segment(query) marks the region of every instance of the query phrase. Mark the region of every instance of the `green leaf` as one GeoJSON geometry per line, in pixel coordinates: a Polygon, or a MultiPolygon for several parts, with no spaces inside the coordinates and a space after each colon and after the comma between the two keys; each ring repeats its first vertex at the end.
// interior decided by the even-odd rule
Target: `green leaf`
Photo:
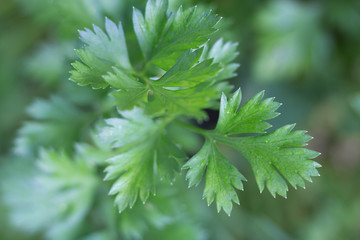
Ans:
{"type": "Polygon", "coordinates": [[[209,108],[214,105],[214,101],[218,95],[215,89],[202,86],[197,86],[197,87],[185,89],[175,90],[170,90],[163,88],[152,87],[154,97],[155,99],[147,105],[146,109],[147,113],[155,116],[168,115],[173,116],[184,115],[190,117],[194,117],[199,120],[207,119],[207,114],[203,109],[209,108]]]}
{"type": "Polygon", "coordinates": [[[85,43],[85,49],[76,50],[77,54],[83,63],[77,61],[71,65],[76,69],[71,71],[70,70],[71,75],[70,79],[82,86],[86,85],[90,85],[94,88],[104,88],[108,86],[108,83],[102,77],[112,70],[113,66],[129,71],[132,69],[128,55],[123,29],[120,22],[118,26],[106,17],[105,24],[106,34],[98,27],[94,25],[94,31],[87,29],[84,31],[79,31],[81,41],[85,43]]]}
{"type": "Polygon", "coordinates": [[[37,81],[46,86],[50,86],[56,84],[61,81],[67,74],[68,65],[67,60],[74,55],[73,50],[74,46],[73,42],[65,41],[60,41],[58,42],[44,43],[40,45],[33,54],[30,55],[30,57],[26,58],[25,63],[24,69],[27,75],[28,75],[33,79],[37,81]]]}
{"type": "Polygon", "coordinates": [[[183,161],[187,158],[186,154],[174,143],[166,136],[162,135],[157,139],[155,157],[157,174],[159,175],[161,181],[166,180],[164,181],[172,183],[176,176],[176,174],[180,172],[183,161]]]}
{"type": "Polygon", "coordinates": [[[177,197],[175,194],[170,195],[165,193],[150,199],[146,204],[136,204],[132,210],[126,210],[119,215],[119,228],[120,232],[124,239],[143,239],[149,235],[149,230],[153,229],[156,231],[163,231],[165,227],[175,222],[179,221],[179,219],[182,213],[177,213],[177,208],[173,206],[174,202],[179,203],[181,202],[177,199],[173,199],[177,197]],[[172,198],[171,202],[168,198],[172,198]]]}
{"type": "Polygon", "coordinates": [[[234,43],[230,42],[223,43],[223,39],[222,38],[217,41],[214,44],[206,55],[207,58],[213,58],[214,63],[218,63],[221,68],[221,71],[215,76],[213,81],[217,82],[220,81],[231,78],[236,76],[235,70],[236,71],[240,65],[237,63],[233,63],[234,59],[238,56],[239,52],[237,52],[237,47],[238,43],[234,43]]]}
{"type": "Polygon", "coordinates": [[[311,182],[311,176],[320,176],[316,168],[320,167],[321,165],[311,160],[320,155],[318,152],[300,147],[307,146],[306,142],[313,138],[304,131],[295,131],[291,132],[295,125],[292,125],[287,125],[278,129],[272,133],[258,136],[239,138],[234,138],[232,146],[244,155],[251,165],[258,185],[261,192],[263,191],[265,184],[272,195],[275,197],[277,192],[281,196],[286,197],[286,193],[288,189],[286,182],[287,181],[295,188],[298,186],[305,187],[304,179],[311,182]]]}
{"type": "Polygon", "coordinates": [[[77,49],[76,53],[83,63],[76,61],[71,65],[76,69],[70,71],[71,75],[70,79],[76,83],[81,86],[91,85],[95,89],[108,87],[108,83],[105,82],[102,77],[104,75],[112,69],[110,64],[99,59],[91,52],[81,49],[77,49]]]}
{"type": "Polygon", "coordinates": [[[114,65],[119,66],[125,69],[131,69],[130,61],[128,55],[123,29],[121,23],[117,25],[113,22],[107,18],[105,18],[105,25],[106,33],[97,26],[95,25],[93,26],[94,32],[86,28],[85,31],[79,31],[81,41],[86,44],[85,49],[93,53],[97,58],[108,61],[114,65]]]}
{"type": "Polygon", "coordinates": [[[152,100],[147,107],[147,113],[158,115],[164,114],[177,115],[185,115],[190,117],[194,117],[200,120],[206,118],[207,116],[203,110],[204,109],[212,107],[218,96],[216,89],[208,80],[212,78],[220,71],[218,64],[212,64],[212,60],[207,60],[197,63],[202,53],[203,49],[199,49],[194,51],[190,50],[185,53],[174,66],[159,79],[152,82],[150,88],[152,91],[152,100]]]}
{"type": "MultiPolygon", "coordinates": [[[[147,113],[157,117],[166,114],[174,116],[183,114],[201,120],[207,117],[203,109],[217,107],[218,91],[221,89],[228,92],[229,86],[225,84],[219,85],[215,81],[219,72],[225,69],[227,63],[235,57],[229,53],[234,47],[230,44],[222,46],[222,43],[217,44],[214,49],[219,49],[227,50],[219,55],[216,50],[211,51],[211,57],[218,55],[216,64],[210,57],[200,59],[204,48],[196,49],[207,41],[207,36],[216,31],[214,27],[220,18],[208,12],[199,12],[196,7],[185,10],[181,8],[174,14],[167,12],[168,0],[148,0],[145,11],[145,17],[135,8],[133,17],[134,27],[140,46],[147,61],[154,63],[163,61],[167,66],[157,65],[168,71],[157,79],[153,76],[148,76],[146,68],[140,71],[131,68],[127,53],[123,31],[121,25],[117,26],[106,18],[106,33],[94,25],[94,32],[88,29],[80,32],[80,38],[86,44],[85,49],[76,50],[81,60],[72,64],[75,70],[71,71],[71,79],[81,85],[90,85],[94,88],[104,88],[109,85],[115,89],[111,94],[117,107],[121,110],[131,109],[136,106],[145,108],[147,113]]],[[[223,76],[217,79],[223,79],[225,75],[223,76]]]]}
{"type": "Polygon", "coordinates": [[[204,48],[201,48],[194,51],[188,50],[177,62],[172,68],[168,71],[158,80],[153,82],[154,86],[173,87],[193,87],[201,83],[206,81],[210,78],[215,76],[220,70],[219,64],[212,64],[212,60],[208,59],[199,63],[198,62],[204,48]]]}
{"type": "Polygon", "coordinates": [[[122,110],[131,109],[136,106],[139,105],[139,102],[143,102],[143,103],[147,102],[148,94],[148,90],[145,88],[134,88],[132,89],[115,91],[110,94],[114,97],[114,102],[118,108],[122,110]]]}
{"type": "Polygon", "coordinates": [[[121,111],[120,113],[124,118],[115,118],[107,120],[109,127],[105,127],[100,134],[101,138],[112,145],[120,153],[108,159],[107,161],[109,165],[105,170],[106,174],[105,180],[112,180],[116,179],[110,191],[109,195],[116,195],[115,202],[121,212],[128,206],[132,207],[135,203],[139,194],[141,200],[145,202],[151,193],[155,194],[156,180],[162,180],[173,181],[175,175],[180,169],[181,163],[187,156],[173,143],[168,139],[163,131],[164,122],[160,121],[155,121],[143,114],[142,110],[135,108],[131,111],[121,111]]]}
{"type": "Polygon", "coordinates": [[[227,102],[226,95],[222,94],[219,119],[216,128],[210,131],[198,130],[205,135],[206,140],[203,148],[182,167],[188,170],[186,178],[189,182],[189,187],[198,185],[206,172],[204,195],[210,205],[216,197],[218,211],[223,208],[226,213],[230,214],[232,207],[231,201],[238,203],[237,195],[233,188],[242,189],[241,181],[246,180],[232,164],[227,161],[217,148],[216,143],[220,143],[228,145],[239,151],[250,163],[260,190],[262,192],[266,183],[267,188],[274,197],[278,194],[285,197],[288,189],[286,180],[295,188],[298,186],[305,187],[304,179],[310,181],[312,176],[319,176],[316,169],[321,165],[311,160],[319,156],[318,152],[304,148],[312,137],[306,134],[306,131],[297,131],[291,132],[295,125],[287,125],[271,133],[251,136],[228,136],[241,133],[263,133],[271,126],[264,121],[275,117],[279,114],[275,112],[280,105],[271,98],[262,101],[264,92],[258,93],[247,102],[239,109],[241,98],[241,92],[239,88],[227,102]]]}
{"type": "Polygon", "coordinates": [[[114,98],[115,103],[120,110],[131,109],[137,105],[142,102],[147,103],[148,89],[144,83],[140,82],[138,78],[123,70],[115,67],[113,67],[113,72],[109,72],[106,76],[103,77],[105,81],[111,85],[114,89],[120,89],[111,93],[114,98]]]}
{"type": "Polygon", "coordinates": [[[106,143],[110,144],[114,148],[125,147],[129,145],[134,144],[141,142],[148,137],[153,135],[159,127],[160,123],[153,120],[144,114],[142,109],[138,108],[134,108],[133,110],[119,111],[123,118],[115,118],[107,119],[106,122],[108,126],[103,128],[100,133],[100,138],[106,143]],[[141,131],[137,130],[141,129],[141,131]]]}
{"type": "Polygon", "coordinates": [[[274,98],[268,98],[262,101],[264,95],[264,91],[257,94],[244,104],[245,105],[238,110],[241,100],[241,92],[239,88],[228,102],[226,97],[223,93],[221,100],[221,104],[218,123],[215,130],[223,134],[252,133],[264,133],[266,129],[270,128],[271,125],[264,121],[274,118],[280,114],[275,111],[279,108],[281,104],[277,102],[273,102],[274,98]]]}
{"type": "Polygon", "coordinates": [[[115,202],[120,212],[124,210],[128,206],[132,208],[139,194],[141,199],[144,203],[149,196],[150,192],[155,193],[155,180],[153,170],[153,154],[154,140],[147,139],[147,142],[139,144],[125,152],[109,159],[107,161],[109,165],[105,170],[106,174],[105,180],[110,180],[117,179],[112,186],[109,193],[111,195],[116,195],[115,202]]]}
{"type": "Polygon", "coordinates": [[[70,157],[63,152],[41,149],[35,168],[33,162],[23,160],[33,160],[21,158],[17,160],[8,167],[12,167],[7,169],[10,174],[6,177],[7,187],[1,190],[7,192],[3,196],[4,201],[12,211],[10,216],[12,223],[30,233],[44,233],[45,238],[58,240],[65,239],[78,239],[79,233],[88,223],[86,219],[92,207],[98,185],[100,182],[96,173],[96,169],[84,159],[77,156],[70,157]]]}
{"type": "Polygon", "coordinates": [[[189,181],[189,187],[199,184],[202,179],[206,168],[206,179],[204,193],[204,197],[209,205],[216,199],[217,210],[220,211],[222,207],[229,216],[232,209],[232,201],[239,204],[239,200],[236,193],[235,188],[243,191],[243,186],[242,181],[246,181],[245,177],[221,154],[218,149],[214,141],[210,140],[206,140],[202,149],[187,162],[183,167],[185,169],[189,169],[185,178],[189,181]]]}
{"type": "Polygon", "coordinates": [[[126,89],[139,88],[143,88],[144,84],[140,82],[138,78],[134,76],[130,73],[122,69],[116,67],[112,67],[113,72],[109,72],[107,75],[103,76],[103,79],[114,88],[117,89],[126,89]]]}
{"type": "Polygon", "coordinates": [[[39,147],[52,147],[58,149],[64,149],[71,150],[73,141],[78,141],[79,133],[86,124],[88,118],[90,117],[86,112],[82,111],[73,104],[64,98],[59,96],[51,96],[49,100],[41,99],[35,100],[27,109],[27,113],[33,120],[25,122],[18,132],[15,142],[15,147],[13,150],[17,155],[26,156],[36,155],[39,147]]]}
{"type": "Polygon", "coordinates": [[[149,59],[155,46],[156,45],[164,27],[167,18],[168,0],[149,0],[146,5],[145,14],[145,18],[139,10],[135,8],[133,10],[133,18],[134,30],[136,35],[139,42],[140,47],[146,59],[149,59]]]}
{"type": "Polygon", "coordinates": [[[175,14],[165,14],[167,10],[168,5],[166,0],[149,0],[145,12],[145,19],[139,10],[135,9],[133,15],[134,27],[140,46],[147,61],[150,61],[165,70],[169,70],[188,49],[195,49],[199,47],[207,41],[209,35],[216,31],[214,27],[221,18],[212,14],[211,11],[202,12],[198,12],[196,7],[184,10],[180,7],[175,14]]]}
{"type": "Polygon", "coordinates": [[[275,117],[279,114],[275,112],[281,103],[273,102],[273,98],[269,98],[261,101],[265,92],[260,92],[253,97],[238,110],[241,99],[240,88],[227,103],[226,96],[222,95],[220,114],[214,137],[219,141],[229,145],[241,152],[251,165],[255,175],[260,191],[263,191],[265,184],[274,198],[277,193],[286,198],[287,186],[285,179],[295,188],[298,186],[305,187],[303,179],[311,181],[310,177],[319,175],[316,168],[321,166],[319,164],[311,160],[317,157],[319,153],[302,147],[307,145],[307,142],[313,138],[304,131],[297,131],[291,132],[295,125],[287,125],[277,130],[272,133],[246,137],[227,137],[228,134],[245,133],[263,133],[271,126],[264,121],[275,117]]]}

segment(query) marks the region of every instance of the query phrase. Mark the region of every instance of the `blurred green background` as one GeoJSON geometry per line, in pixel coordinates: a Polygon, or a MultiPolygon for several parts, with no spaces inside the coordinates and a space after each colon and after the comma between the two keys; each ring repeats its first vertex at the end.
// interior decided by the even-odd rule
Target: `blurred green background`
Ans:
{"type": "MultiPolygon", "coordinates": [[[[207,207],[205,201],[201,201],[201,189],[187,190],[181,177],[177,180],[176,189],[164,187],[164,193],[154,200],[152,208],[141,207],[118,216],[108,213],[104,217],[102,208],[110,204],[104,191],[97,200],[102,204],[94,203],[94,208],[86,217],[85,230],[74,239],[288,239],[330,240],[345,239],[360,239],[360,192],[358,187],[360,180],[360,1],[356,0],[307,0],[301,1],[281,0],[277,1],[243,0],[172,0],[170,8],[174,9],[181,4],[188,6],[196,4],[205,9],[212,8],[225,19],[219,24],[224,28],[215,35],[227,40],[239,42],[239,68],[237,77],[231,81],[236,86],[241,86],[245,99],[265,88],[267,96],[274,96],[284,104],[279,111],[283,114],[271,123],[276,127],[296,121],[298,129],[307,129],[314,138],[309,147],[322,153],[317,160],[323,166],[320,170],[321,177],[315,178],[312,184],[308,183],[306,189],[290,190],[287,199],[273,199],[268,192],[260,194],[248,165],[243,160],[238,166],[249,181],[245,186],[245,191],[239,193],[241,205],[235,206],[231,217],[216,213],[214,206],[207,207]],[[112,227],[109,219],[117,218],[117,225],[112,227]],[[108,232],[114,227],[118,233],[115,237],[108,232]],[[168,220],[175,215],[175,220],[168,220]]],[[[65,234],[61,235],[64,228],[71,229],[71,223],[53,222],[47,224],[46,207],[42,215],[37,205],[39,200],[33,197],[39,191],[24,184],[25,176],[37,175],[31,171],[39,148],[58,146],[71,152],[73,143],[82,140],[82,132],[102,113],[97,103],[107,93],[79,87],[68,80],[71,61],[76,59],[73,49],[80,46],[77,30],[96,24],[102,27],[105,16],[123,23],[129,42],[134,39],[131,24],[131,6],[144,9],[144,0],[2,0],[0,8],[0,239],[73,239],[65,234]]],[[[224,152],[234,161],[238,158],[232,150],[224,148],[224,152]]],[[[200,142],[196,139],[189,143],[189,154],[200,142]]]]}

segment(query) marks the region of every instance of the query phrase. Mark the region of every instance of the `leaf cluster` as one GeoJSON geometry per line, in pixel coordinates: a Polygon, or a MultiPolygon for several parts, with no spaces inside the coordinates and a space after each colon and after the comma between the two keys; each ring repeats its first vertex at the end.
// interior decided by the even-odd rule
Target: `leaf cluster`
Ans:
{"type": "Polygon", "coordinates": [[[148,0],[144,14],[136,8],[133,9],[133,27],[143,59],[136,63],[131,60],[131,51],[128,51],[126,37],[121,23],[116,24],[106,17],[105,24],[105,31],[96,26],[79,32],[81,41],[85,44],[83,49],[76,50],[80,60],[72,64],[74,68],[71,72],[71,80],[82,86],[89,85],[96,89],[110,87],[114,105],[119,109],[120,117],[106,120],[107,126],[102,129],[99,136],[117,152],[107,160],[105,180],[114,181],[109,195],[115,195],[115,202],[120,212],[129,206],[133,207],[138,197],[145,202],[151,193],[155,195],[157,182],[164,180],[171,183],[181,168],[188,170],[186,177],[189,181],[189,187],[199,184],[205,175],[204,197],[210,205],[216,198],[218,211],[222,208],[229,215],[232,208],[232,202],[239,203],[235,189],[242,190],[245,178],[233,164],[228,161],[218,148],[218,143],[229,145],[241,153],[249,161],[261,192],[266,185],[273,197],[277,194],[286,197],[287,181],[294,187],[299,186],[304,187],[304,179],[310,181],[310,177],[318,175],[316,168],[320,165],[312,161],[319,153],[303,148],[311,138],[305,131],[292,131],[295,125],[287,125],[271,133],[265,131],[272,126],[266,121],[279,115],[276,111],[280,105],[271,98],[263,100],[264,92],[258,93],[240,108],[241,90],[236,91],[228,102],[226,95],[232,90],[230,85],[223,81],[234,76],[239,65],[233,62],[237,55],[236,44],[219,39],[212,47],[206,42],[216,30],[220,17],[209,11],[202,12],[196,7],[185,9],[181,7],[175,11],[168,11],[168,2],[164,0],[148,0]],[[172,140],[167,133],[167,127],[174,123],[194,131],[204,136],[205,142],[202,148],[184,164],[187,155],[172,140]],[[183,122],[183,118],[207,119],[206,108],[219,109],[218,101],[222,91],[220,114],[216,128],[212,130],[203,130],[183,122]]]}
{"type": "MultiPolygon", "coordinates": [[[[220,17],[210,11],[202,11],[199,7],[181,8],[169,12],[168,0],[148,0],[143,14],[139,9],[133,8],[133,32],[136,39],[129,37],[130,33],[125,34],[122,24],[105,18],[104,29],[94,25],[92,30],[87,28],[78,32],[84,47],[76,50],[79,60],[72,63],[71,80],[81,86],[89,86],[102,93],[108,93],[112,98],[104,98],[99,111],[94,111],[96,115],[104,114],[108,118],[103,125],[99,124],[94,138],[88,133],[82,138],[84,128],[94,123],[94,114],[86,114],[64,97],[53,96],[50,101],[38,100],[27,109],[34,120],[27,122],[19,132],[15,152],[22,156],[30,155],[38,160],[37,183],[42,190],[37,194],[41,200],[35,199],[33,205],[47,218],[42,218],[33,229],[42,229],[41,225],[47,226],[47,221],[72,223],[71,227],[55,224],[62,229],[49,229],[46,234],[68,238],[82,226],[81,221],[91,212],[93,201],[98,200],[97,191],[108,191],[125,220],[119,225],[133,222],[139,225],[139,229],[165,221],[161,211],[144,211],[158,216],[154,220],[150,217],[144,222],[126,216],[126,208],[138,207],[138,197],[144,204],[159,191],[159,185],[172,184],[182,170],[187,171],[186,178],[189,182],[189,187],[198,185],[205,177],[204,197],[209,205],[216,200],[218,212],[222,209],[230,215],[232,208],[232,202],[239,203],[236,190],[242,190],[245,177],[222,153],[219,144],[225,144],[237,150],[251,164],[260,192],[266,187],[273,196],[277,194],[286,197],[287,184],[304,187],[304,180],[311,181],[311,177],[319,174],[316,169],[320,165],[312,161],[319,153],[303,148],[311,138],[305,131],[292,131],[295,125],[288,125],[269,133],[265,132],[272,126],[266,121],[276,117],[280,103],[275,102],[273,98],[263,99],[264,92],[258,93],[241,107],[241,93],[240,88],[228,99],[232,86],[225,81],[235,76],[239,64],[235,63],[238,44],[215,38],[210,45],[209,40],[217,30],[220,17]],[[170,133],[169,128],[175,125],[183,130],[187,129],[201,135],[205,140],[200,150],[188,159],[187,153],[170,133]],[[215,129],[205,130],[188,123],[193,119],[202,121],[208,118],[206,109],[219,109],[219,118],[215,129]],[[65,204],[64,208],[54,208],[50,213],[44,213],[44,208],[37,205],[41,202],[45,208],[52,204],[59,206],[59,201],[65,204]],[[100,176],[112,185],[99,187],[100,176]],[[40,151],[39,157],[36,157],[39,146],[47,148],[55,146],[55,150],[49,149],[40,151]],[[84,204],[78,204],[77,199],[84,199],[84,204]],[[139,51],[141,58],[132,57],[139,51]],[[72,143],[84,140],[89,143],[72,143]],[[62,149],[71,154],[63,153],[62,149]],[[116,107],[118,111],[112,111],[116,107]]],[[[30,69],[38,67],[35,63],[30,69]]],[[[49,79],[57,77],[49,75],[49,79]]]]}

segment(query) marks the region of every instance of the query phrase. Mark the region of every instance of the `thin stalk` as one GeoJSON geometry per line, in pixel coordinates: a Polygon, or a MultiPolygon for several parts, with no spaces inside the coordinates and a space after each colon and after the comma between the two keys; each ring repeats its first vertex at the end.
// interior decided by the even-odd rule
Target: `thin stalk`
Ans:
{"type": "Polygon", "coordinates": [[[178,120],[174,120],[173,122],[178,125],[185,128],[197,133],[198,133],[204,136],[208,136],[211,130],[205,130],[192,125],[178,120]]]}

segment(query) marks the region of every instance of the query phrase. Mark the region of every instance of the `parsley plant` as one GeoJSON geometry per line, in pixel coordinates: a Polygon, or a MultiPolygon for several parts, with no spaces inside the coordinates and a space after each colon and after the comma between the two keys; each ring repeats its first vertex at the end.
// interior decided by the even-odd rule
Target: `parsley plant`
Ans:
{"type": "Polygon", "coordinates": [[[231,86],[223,81],[235,76],[235,72],[239,65],[233,62],[237,55],[236,44],[219,39],[210,47],[208,41],[221,18],[210,11],[201,12],[197,7],[186,9],[181,8],[174,12],[168,12],[168,2],[164,0],[148,0],[144,14],[134,7],[133,12],[134,29],[143,57],[142,61],[133,63],[130,59],[122,24],[117,24],[108,19],[105,20],[105,31],[96,26],[80,32],[80,38],[85,45],[83,49],[76,50],[80,60],[73,63],[74,70],[71,71],[71,80],[80,85],[90,85],[94,88],[110,88],[113,105],[119,109],[119,117],[106,120],[107,125],[100,130],[99,136],[118,153],[107,159],[106,175],[105,180],[112,181],[111,195],[115,195],[115,202],[120,211],[133,206],[138,198],[145,203],[150,193],[155,194],[157,179],[172,181],[181,168],[187,170],[186,178],[191,186],[198,185],[205,176],[204,197],[210,205],[215,199],[218,211],[222,209],[230,215],[232,208],[232,202],[239,203],[235,189],[243,190],[243,181],[247,180],[232,163],[228,161],[218,148],[218,143],[226,144],[234,148],[248,160],[253,170],[260,192],[266,187],[274,197],[278,194],[285,197],[288,190],[287,182],[294,187],[305,186],[304,180],[311,181],[311,177],[319,175],[316,168],[321,166],[312,160],[320,154],[302,147],[312,138],[303,131],[292,131],[295,125],[287,125],[269,133],[265,131],[272,126],[265,121],[274,118],[279,114],[275,111],[282,105],[271,98],[263,99],[264,92],[259,92],[240,108],[241,94],[240,88],[227,100],[231,86]],[[167,127],[174,123],[203,135],[205,139],[203,147],[185,163],[187,156],[178,145],[174,143],[167,133],[167,127]],[[215,129],[209,130],[201,129],[188,123],[188,119],[194,118],[199,121],[207,119],[206,108],[219,109],[220,115],[215,129]],[[221,95],[220,106],[218,102],[221,95]]]}

